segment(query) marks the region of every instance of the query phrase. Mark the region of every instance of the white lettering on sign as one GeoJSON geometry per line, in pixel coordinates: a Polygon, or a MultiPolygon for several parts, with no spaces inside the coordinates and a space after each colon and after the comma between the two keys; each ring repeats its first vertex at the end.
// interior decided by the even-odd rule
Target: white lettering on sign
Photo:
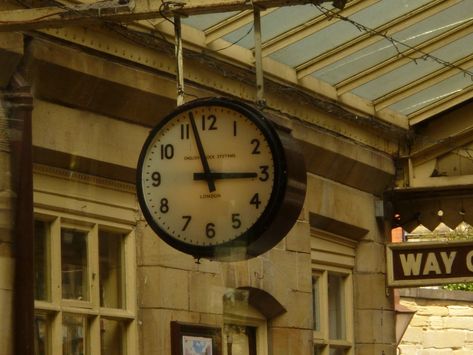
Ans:
{"type": "Polygon", "coordinates": [[[442,252],[440,253],[442,260],[444,263],[446,271],[447,274],[451,274],[453,262],[456,256],[457,252],[455,251],[452,251],[448,257],[446,252],[442,252]]]}
{"type": "Polygon", "coordinates": [[[469,252],[466,257],[466,261],[467,269],[472,272],[473,272],[473,264],[472,260],[473,256],[473,250],[469,252]]]}
{"type": "Polygon", "coordinates": [[[399,254],[404,275],[405,276],[409,276],[413,275],[418,276],[420,273],[420,269],[422,257],[422,253],[420,253],[414,254],[406,254],[399,254]]]}
{"type": "MultiPolygon", "coordinates": [[[[443,273],[447,274],[451,274],[452,270],[452,266],[457,253],[456,251],[453,251],[448,254],[447,252],[440,252],[440,261],[436,253],[432,252],[428,253],[422,271],[422,275],[428,275],[432,273],[439,275],[443,273]],[[441,266],[443,266],[443,271],[441,267],[441,266]]],[[[412,252],[407,254],[399,254],[404,276],[419,276],[421,272],[421,267],[424,254],[420,253],[413,254],[412,252]]],[[[470,271],[473,271],[473,251],[468,254],[467,261],[468,267],[470,271]]]]}

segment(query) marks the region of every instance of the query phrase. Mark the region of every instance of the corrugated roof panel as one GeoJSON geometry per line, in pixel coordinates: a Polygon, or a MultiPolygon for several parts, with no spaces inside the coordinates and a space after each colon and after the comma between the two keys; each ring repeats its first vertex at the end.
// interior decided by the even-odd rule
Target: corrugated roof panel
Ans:
{"type": "MultiPolygon", "coordinates": [[[[437,62],[432,59],[419,59],[416,61],[412,61],[384,75],[382,75],[352,91],[355,95],[372,100],[374,100],[388,93],[419,79],[432,72],[443,68],[442,64],[437,62]]],[[[448,62],[454,62],[471,54],[471,45],[473,42],[473,34],[471,34],[451,43],[446,42],[446,46],[430,53],[433,56],[448,62]]]]}
{"type": "MultiPolygon", "coordinates": [[[[398,51],[404,52],[408,47],[400,45],[396,48],[389,40],[382,40],[336,62],[313,73],[313,76],[334,85],[354,75],[394,56],[398,55],[398,51]]],[[[441,34],[471,19],[473,12],[473,1],[465,1],[453,6],[442,12],[432,16],[392,35],[393,38],[410,46],[416,46],[441,34]]]]}
{"type": "MultiPolygon", "coordinates": [[[[320,15],[320,11],[312,5],[306,5],[302,6],[292,6],[280,8],[261,18],[262,34],[262,41],[264,42],[269,40],[320,15]]],[[[233,32],[224,37],[224,39],[232,43],[238,42],[239,45],[249,49],[254,47],[253,38],[252,24],[248,24],[233,32]]]]}
{"type": "Polygon", "coordinates": [[[394,104],[388,107],[391,109],[402,113],[406,115],[410,115],[419,110],[438,101],[442,100],[452,95],[457,94],[467,88],[471,87],[473,84],[472,78],[461,72],[450,78],[428,88],[394,104]]]}
{"type": "MultiPolygon", "coordinates": [[[[300,65],[314,57],[334,48],[343,43],[355,38],[361,34],[360,30],[352,24],[344,21],[340,21],[311,35],[272,54],[271,58],[293,67],[300,65]]],[[[429,0],[405,0],[401,1],[382,1],[363,10],[351,16],[352,20],[362,24],[371,28],[375,28],[383,24],[407,13],[427,3],[429,0]]]]}
{"type": "Polygon", "coordinates": [[[220,13],[197,15],[192,16],[182,19],[182,23],[201,30],[204,31],[209,28],[233,16],[238,14],[240,12],[226,12],[224,13],[220,13]]]}

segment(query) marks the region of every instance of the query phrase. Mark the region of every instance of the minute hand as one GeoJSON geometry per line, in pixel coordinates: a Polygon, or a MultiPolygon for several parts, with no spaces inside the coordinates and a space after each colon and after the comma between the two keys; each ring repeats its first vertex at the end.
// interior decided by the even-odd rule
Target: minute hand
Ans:
{"type": "MultiPolygon", "coordinates": [[[[250,178],[255,178],[257,177],[257,173],[253,172],[210,172],[209,176],[213,179],[229,179],[250,178]]],[[[208,174],[204,173],[194,173],[193,178],[194,176],[194,180],[205,180],[208,178],[208,174]]]]}
{"type": "Polygon", "coordinates": [[[203,169],[204,169],[203,179],[200,180],[206,180],[209,188],[209,192],[214,192],[216,189],[214,179],[211,175],[211,173],[208,162],[196,125],[193,114],[192,112],[189,112],[189,118],[194,135],[199,154],[203,169]]]}

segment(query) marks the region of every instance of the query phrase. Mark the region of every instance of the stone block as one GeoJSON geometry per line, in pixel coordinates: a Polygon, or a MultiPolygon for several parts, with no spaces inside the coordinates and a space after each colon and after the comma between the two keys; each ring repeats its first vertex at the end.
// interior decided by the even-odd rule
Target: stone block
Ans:
{"type": "Polygon", "coordinates": [[[464,348],[460,349],[453,350],[453,355],[469,355],[473,354],[473,347],[462,347],[464,348]]]}
{"type": "Polygon", "coordinates": [[[466,343],[472,345],[473,345],[473,331],[467,331],[466,334],[466,343]]]}
{"type": "Polygon", "coordinates": [[[449,315],[449,308],[448,308],[444,306],[437,306],[431,305],[433,306],[425,307],[418,307],[417,310],[417,315],[434,316],[445,316],[449,315]]]}
{"type": "Polygon", "coordinates": [[[243,286],[247,286],[250,285],[251,281],[250,271],[249,264],[247,261],[242,261],[238,262],[235,262],[231,264],[232,269],[233,267],[235,278],[235,288],[243,286]]]}
{"type": "MultiPolygon", "coordinates": [[[[298,253],[274,249],[269,252],[269,257],[263,259],[263,269],[264,273],[263,284],[263,289],[271,294],[283,304],[285,304],[290,291],[293,290],[297,290],[298,285],[297,262],[298,253]]],[[[310,269],[306,272],[311,272],[310,269]]]]}
{"type": "Polygon", "coordinates": [[[444,320],[448,318],[447,317],[437,316],[433,316],[429,317],[429,325],[430,329],[442,329],[445,327],[444,320]]]}
{"type": "Polygon", "coordinates": [[[170,246],[159,238],[149,226],[145,226],[144,223],[140,223],[136,230],[138,244],[137,249],[138,250],[137,257],[138,265],[154,265],[187,270],[218,273],[221,272],[221,268],[220,263],[206,259],[202,259],[197,263],[196,259],[189,255],[181,252],[170,246]]]}
{"type": "Polygon", "coordinates": [[[409,344],[422,345],[423,338],[424,332],[422,328],[417,327],[413,327],[409,326],[406,330],[402,338],[402,343],[405,344],[409,344]]]}
{"type": "Polygon", "coordinates": [[[281,328],[275,327],[269,329],[270,335],[270,339],[272,339],[272,343],[270,343],[269,353],[273,355],[303,355],[312,354],[312,330],[281,328]]]}
{"type": "Polygon", "coordinates": [[[285,308],[286,308],[287,312],[274,319],[272,324],[276,327],[290,327],[308,329],[312,329],[313,320],[312,317],[312,293],[291,291],[286,302],[282,303],[285,308]]]}
{"type": "Polygon", "coordinates": [[[384,274],[356,273],[354,276],[354,289],[356,304],[356,308],[361,309],[380,309],[393,310],[392,296],[386,294],[386,279],[384,274]]]}
{"type": "Polygon", "coordinates": [[[460,348],[464,345],[466,338],[466,332],[462,330],[455,330],[444,329],[440,330],[429,330],[424,333],[423,342],[424,348],[435,348],[439,349],[444,348],[460,348]]]}
{"type": "Polygon", "coordinates": [[[473,316],[473,307],[468,306],[464,305],[450,305],[446,307],[448,308],[448,314],[451,316],[473,316]]]}
{"type": "Polygon", "coordinates": [[[357,245],[356,256],[357,254],[355,270],[358,272],[379,273],[386,273],[385,245],[383,244],[370,241],[362,241],[357,245]]]}
{"type": "Polygon", "coordinates": [[[223,286],[223,281],[221,275],[209,273],[195,272],[190,272],[190,284],[189,303],[191,311],[212,314],[223,314],[223,296],[226,290],[223,286]]]}
{"type": "Polygon", "coordinates": [[[453,354],[453,350],[449,348],[447,349],[443,349],[427,348],[429,349],[424,349],[418,352],[418,354],[423,355],[451,355],[453,354]]]}
{"type": "MultiPolygon", "coordinates": [[[[411,327],[428,327],[429,323],[429,317],[427,316],[421,316],[416,314],[412,319],[409,325],[411,327]]],[[[410,309],[415,309],[413,308],[412,308],[410,309]]]]}
{"type": "MultiPolygon", "coordinates": [[[[397,354],[395,345],[393,344],[357,344],[355,348],[355,354],[364,355],[395,355],[397,354]]],[[[406,355],[403,352],[402,355],[406,355]]]]}
{"type": "Polygon", "coordinates": [[[398,345],[399,353],[397,354],[410,355],[416,355],[419,349],[421,348],[416,345],[410,345],[402,343],[398,345]]]}
{"type": "Polygon", "coordinates": [[[187,271],[156,266],[138,267],[138,275],[140,295],[140,306],[147,308],[163,308],[189,310],[189,277],[187,271]]]}
{"type": "Polygon", "coordinates": [[[0,289],[9,290],[13,290],[14,278],[14,271],[15,261],[11,254],[11,245],[8,243],[0,243],[0,289]]]}
{"type": "Polygon", "coordinates": [[[170,325],[172,321],[177,321],[189,323],[199,323],[200,319],[199,314],[190,312],[159,309],[144,309],[146,310],[141,310],[139,318],[139,329],[141,334],[142,340],[140,345],[142,354],[171,354],[170,325]]]}
{"type": "Polygon", "coordinates": [[[473,317],[455,316],[457,317],[445,317],[445,328],[452,329],[454,329],[473,330],[473,317]]]}
{"type": "Polygon", "coordinates": [[[312,260],[310,254],[302,253],[298,253],[297,258],[297,275],[298,279],[297,286],[297,290],[303,292],[312,292],[312,270],[311,266],[312,260]]]}
{"type": "Polygon", "coordinates": [[[394,311],[376,310],[356,310],[355,315],[355,337],[359,343],[382,343],[395,342],[395,338],[394,311]]]}
{"type": "Polygon", "coordinates": [[[13,307],[13,292],[10,290],[4,290],[0,289],[0,319],[2,320],[0,323],[0,348],[3,354],[13,354],[13,317],[12,313],[13,307]]]}
{"type": "Polygon", "coordinates": [[[310,224],[306,221],[302,221],[298,220],[293,227],[289,232],[286,237],[286,246],[287,250],[308,253],[310,250],[310,224]]]}

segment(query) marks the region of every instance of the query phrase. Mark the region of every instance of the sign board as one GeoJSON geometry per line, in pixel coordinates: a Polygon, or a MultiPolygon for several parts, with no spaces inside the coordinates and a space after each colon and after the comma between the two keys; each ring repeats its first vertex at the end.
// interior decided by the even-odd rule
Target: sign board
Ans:
{"type": "Polygon", "coordinates": [[[395,287],[409,287],[433,285],[463,282],[473,282],[473,241],[443,241],[441,242],[424,242],[396,243],[387,245],[388,286],[395,287]]]}

